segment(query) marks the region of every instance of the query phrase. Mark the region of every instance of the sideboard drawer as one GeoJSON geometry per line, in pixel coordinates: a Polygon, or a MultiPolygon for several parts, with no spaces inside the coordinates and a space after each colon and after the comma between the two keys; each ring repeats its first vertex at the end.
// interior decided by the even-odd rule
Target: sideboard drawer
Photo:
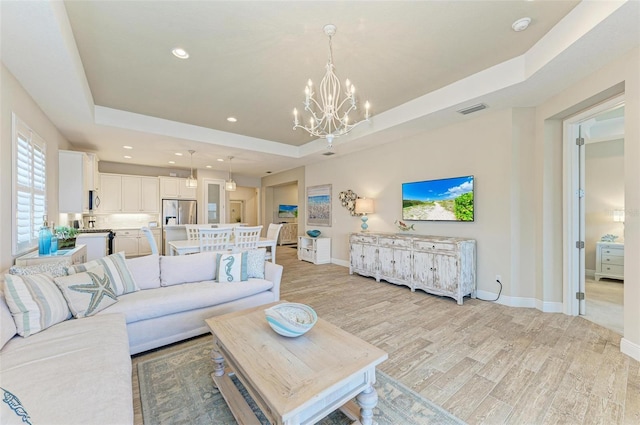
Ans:
{"type": "Polygon", "coordinates": [[[401,239],[384,237],[380,237],[378,242],[380,246],[389,247],[410,248],[411,246],[411,240],[409,239],[401,239]]]}
{"type": "Polygon", "coordinates": [[[618,248],[613,248],[603,247],[602,250],[602,255],[615,256],[620,257],[624,257],[624,249],[618,248]]]}
{"type": "Polygon", "coordinates": [[[414,249],[426,251],[455,251],[457,247],[456,248],[456,244],[431,241],[424,241],[414,240],[414,249]]]}
{"type": "Polygon", "coordinates": [[[352,234],[350,238],[350,242],[353,243],[376,244],[377,242],[377,236],[358,234],[352,234]]]}
{"type": "Polygon", "coordinates": [[[602,272],[607,274],[616,275],[623,275],[624,273],[624,266],[620,265],[615,265],[603,264],[602,267],[602,272]]]}

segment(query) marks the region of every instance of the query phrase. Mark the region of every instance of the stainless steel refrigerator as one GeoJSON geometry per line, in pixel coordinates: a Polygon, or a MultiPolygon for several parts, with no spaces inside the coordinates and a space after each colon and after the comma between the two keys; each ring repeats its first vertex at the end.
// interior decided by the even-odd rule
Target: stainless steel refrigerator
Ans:
{"type": "Polygon", "coordinates": [[[163,226],[172,225],[197,224],[197,201],[192,200],[163,199],[162,204],[162,208],[163,226]]]}

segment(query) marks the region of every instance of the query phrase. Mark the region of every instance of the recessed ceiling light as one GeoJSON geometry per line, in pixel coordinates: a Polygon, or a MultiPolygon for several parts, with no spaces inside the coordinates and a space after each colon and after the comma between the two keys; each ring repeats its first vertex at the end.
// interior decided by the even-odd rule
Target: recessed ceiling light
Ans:
{"type": "Polygon", "coordinates": [[[170,161],[167,163],[171,164],[175,164],[175,161],[170,161]]]}
{"type": "Polygon", "coordinates": [[[134,148],[132,146],[124,145],[123,148],[126,149],[130,150],[134,148]]]}
{"type": "Polygon", "coordinates": [[[220,162],[224,162],[224,159],[222,158],[218,158],[217,161],[220,162]]]}
{"type": "Polygon", "coordinates": [[[186,59],[189,58],[189,55],[187,51],[181,48],[175,48],[172,50],[172,54],[178,58],[182,59],[186,59]]]}
{"type": "Polygon", "coordinates": [[[227,118],[227,121],[233,123],[237,122],[237,118],[231,116],[227,118]]]}
{"type": "Polygon", "coordinates": [[[183,156],[183,153],[177,152],[174,154],[177,156],[183,156]]]}
{"type": "Polygon", "coordinates": [[[211,169],[213,167],[210,165],[206,165],[206,169],[207,168],[211,169]]]}
{"type": "Polygon", "coordinates": [[[517,32],[523,31],[526,30],[531,22],[531,18],[528,17],[524,17],[515,21],[512,25],[513,30],[517,32]]]}
{"type": "Polygon", "coordinates": [[[125,155],[124,158],[127,159],[132,159],[132,157],[128,155],[125,155]]]}

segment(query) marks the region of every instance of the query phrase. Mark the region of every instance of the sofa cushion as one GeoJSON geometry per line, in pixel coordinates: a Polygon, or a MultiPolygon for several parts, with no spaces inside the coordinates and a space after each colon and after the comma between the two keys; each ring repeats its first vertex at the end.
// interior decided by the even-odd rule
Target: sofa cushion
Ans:
{"type": "MultiPolygon", "coordinates": [[[[126,326],[122,315],[102,315],[79,320],[67,320],[28,338],[12,338],[0,352],[0,372],[2,388],[17,396],[34,424],[133,424],[133,413],[131,365],[126,326]]],[[[0,422],[4,423],[7,418],[3,416],[0,422]]]]}
{"type": "Polygon", "coordinates": [[[73,315],[77,318],[81,318],[91,316],[109,306],[117,302],[117,297],[111,281],[102,266],[97,266],[86,271],[67,276],[55,278],[55,282],[62,292],[73,315]]]}
{"type": "Polygon", "coordinates": [[[245,282],[235,283],[207,281],[191,283],[141,291],[120,296],[117,303],[97,314],[121,313],[125,315],[127,323],[135,322],[187,311],[214,306],[253,295],[270,290],[273,286],[273,282],[261,279],[250,279],[245,282]]]}
{"type": "Polygon", "coordinates": [[[247,276],[250,277],[264,279],[265,275],[264,270],[265,270],[265,266],[266,248],[260,248],[247,251],[247,276]]]}
{"type": "Polygon", "coordinates": [[[71,260],[64,260],[62,261],[38,264],[26,266],[13,266],[9,268],[9,274],[18,275],[27,275],[38,274],[47,272],[51,274],[54,278],[67,275],[66,269],[71,265],[71,260]]]}
{"type": "Polygon", "coordinates": [[[139,290],[132,275],[126,265],[124,251],[94,260],[78,265],[70,266],[67,270],[69,275],[86,271],[97,266],[103,266],[105,270],[116,290],[116,294],[120,295],[139,290]]]}
{"type": "Polygon", "coordinates": [[[170,286],[179,284],[214,280],[216,267],[215,263],[216,257],[216,252],[206,252],[189,255],[175,256],[162,256],[160,259],[160,274],[161,286],[170,286]]]}
{"type": "Polygon", "coordinates": [[[135,258],[126,259],[126,264],[138,288],[142,290],[146,289],[159,288],[160,286],[160,259],[158,254],[149,255],[135,258]]]}
{"type": "Polygon", "coordinates": [[[0,349],[14,336],[17,334],[17,329],[13,317],[9,308],[6,302],[3,292],[0,289],[0,349]]]}
{"type": "Polygon", "coordinates": [[[219,282],[239,282],[247,280],[247,252],[235,253],[234,254],[228,253],[223,254],[218,253],[216,258],[217,276],[216,280],[219,282]]]}
{"type": "Polygon", "coordinates": [[[64,297],[54,282],[53,277],[47,273],[23,276],[5,274],[4,292],[7,304],[12,314],[19,335],[27,337],[70,318],[71,314],[64,297]]]}

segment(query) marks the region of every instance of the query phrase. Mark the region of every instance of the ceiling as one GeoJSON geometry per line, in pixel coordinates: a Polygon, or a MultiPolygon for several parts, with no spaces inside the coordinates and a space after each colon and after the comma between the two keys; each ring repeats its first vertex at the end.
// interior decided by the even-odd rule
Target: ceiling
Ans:
{"type": "Polygon", "coordinates": [[[227,170],[228,164],[216,161],[233,155],[233,172],[258,177],[325,159],[325,141],[315,140],[301,130],[292,131],[294,106],[301,110],[306,79],[321,80],[328,53],[328,40],[321,28],[329,22],[338,26],[332,43],[337,77],[353,81],[361,104],[368,99],[372,106],[372,120],[334,142],[337,155],[396,140],[399,136],[467,119],[454,111],[481,101],[493,108],[535,105],[598,67],[599,62],[613,59],[638,44],[638,1],[615,3],[567,1],[336,1],[64,1],[15,2],[3,0],[0,4],[2,15],[2,61],[76,149],[98,153],[100,160],[172,168],[190,168],[188,149],[194,149],[193,167],[227,170]],[[513,32],[512,22],[526,16],[533,20],[525,32],[513,32]],[[175,46],[188,50],[190,59],[179,60],[170,53],[175,46]],[[583,66],[574,71],[566,63],[578,60],[583,66]],[[229,124],[229,115],[239,120],[229,124]]]}

